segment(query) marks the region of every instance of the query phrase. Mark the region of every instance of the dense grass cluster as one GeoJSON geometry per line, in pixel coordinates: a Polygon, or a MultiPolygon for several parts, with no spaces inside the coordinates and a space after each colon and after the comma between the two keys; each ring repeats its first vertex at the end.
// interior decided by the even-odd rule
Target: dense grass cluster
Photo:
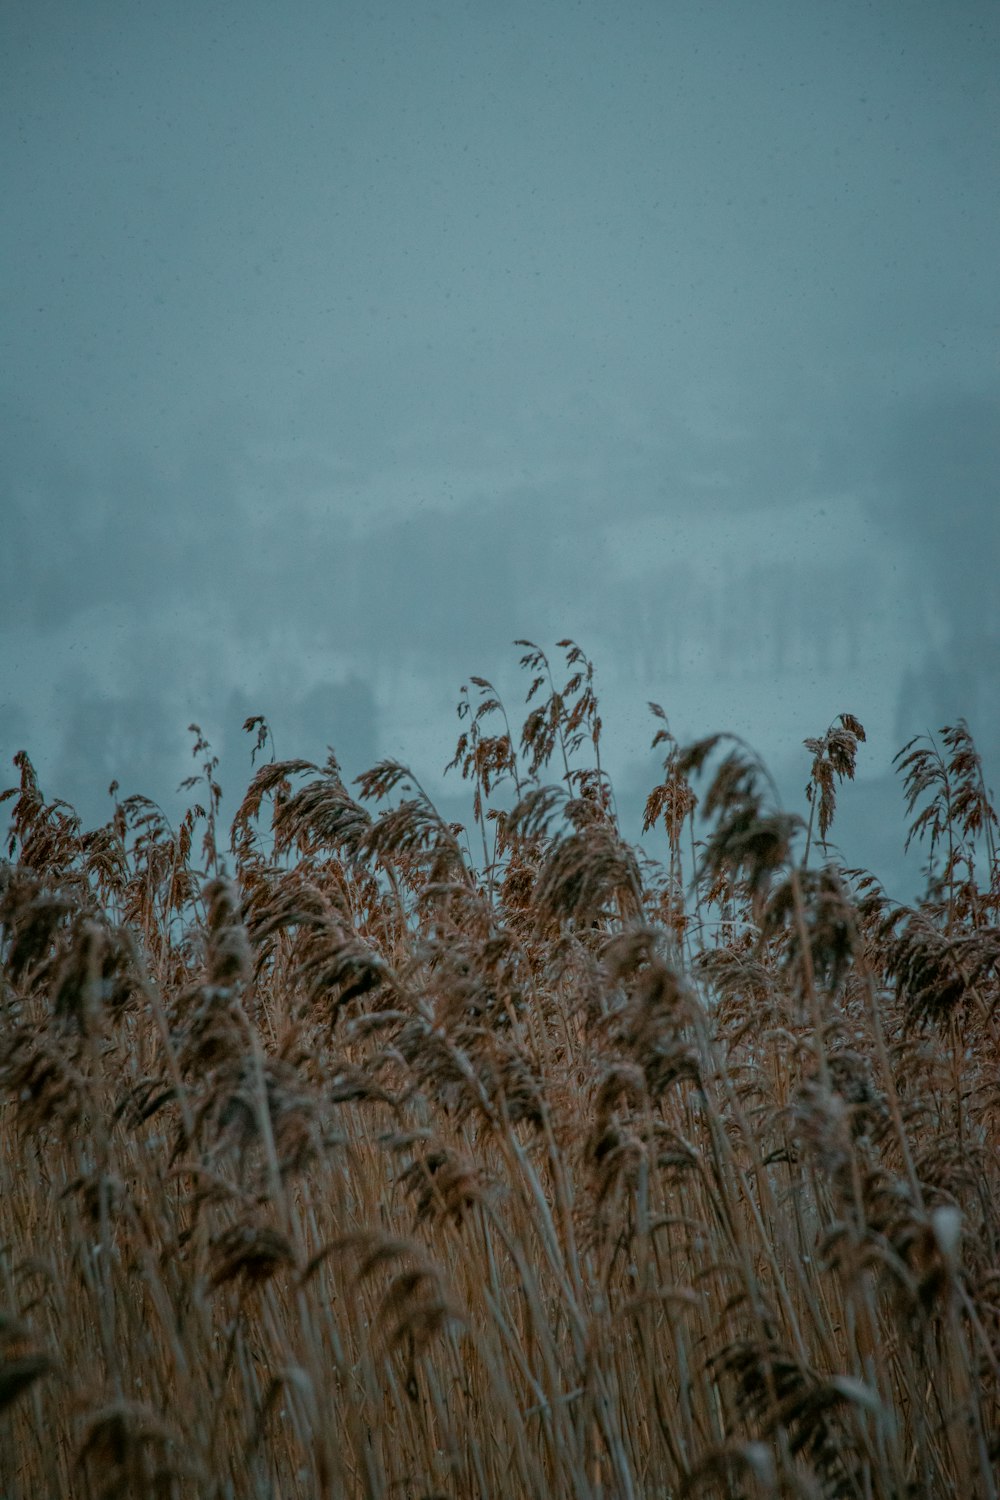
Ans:
{"type": "Polygon", "coordinates": [[[383,761],[348,789],[335,762],[269,761],[267,724],[247,721],[260,761],[223,850],[215,759],[199,735],[193,806],[176,830],[147,799],[121,800],[108,826],[85,833],[68,805],[45,800],[22,753],[0,886],[0,1487],[3,1497],[424,1497],[663,1497],[847,1497],[852,1500],[996,1496],[1000,1466],[1000,1231],[997,821],[965,726],[901,751],[902,790],[928,854],[927,893],[915,909],[893,905],[872,877],[828,861],[838,783],[853,775],[862,726],[848,714],[811,742],[806,821],[780,810],[765,771],[740,742],[723,735],[681,748],[654,707],[663,773],[646,806],[647,854],[624,841],[600,753],[601,727],[590,662],[564,641],[568,680],[560,690],[543,651],[524,642],[528,716],[516,734],[491,684],[476,678],[462,694],[454,769],[471,783],[470,830],[443,820],[408,769],[383,761]]]}

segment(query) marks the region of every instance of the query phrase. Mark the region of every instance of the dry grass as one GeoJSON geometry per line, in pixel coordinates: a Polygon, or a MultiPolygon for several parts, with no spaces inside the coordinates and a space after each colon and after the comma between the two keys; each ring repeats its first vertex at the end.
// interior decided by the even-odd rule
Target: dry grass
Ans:
{"type": "Polygon", "coordinates": [[[932,876],[918,910],[893,908],[871,877],[817,862],[864,730],[848,715],[811,742],[810,825],[779,810],[765,772],[739,742],[720,736],[683,749],[654,709],[665,770],[646,807],[657,863],[624,842],[600,754],[601,727],[590,662],[569,642],[561,691],[543,651],[523,642],[532,688],[521,738],[484,679],[463,690],[455,768],[473,783],[475,860],[463,829],[443,821],[411,773],[388,761],[345,788],[336,761],[265,763],[254,774],[225,855],[218,851],[216,762],[199,735],[195,805],[176,831],[147,800],[124,800],[107,828],[83,834],[70,808],[45,801],[22,754],[7,864],[0,865],[0,1492],[6,1497],[630,1497],[995,1497],[1000,1446],[1000,1233],[996,822],[965,726],[907,747],[900,762],[916,834],[930,841],[932,876]]]}

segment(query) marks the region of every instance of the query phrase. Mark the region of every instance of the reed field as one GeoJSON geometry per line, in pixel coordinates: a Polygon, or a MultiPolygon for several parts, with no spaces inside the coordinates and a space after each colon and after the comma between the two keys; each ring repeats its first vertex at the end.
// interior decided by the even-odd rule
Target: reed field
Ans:
{"type": "Polygon", "coordinates": [[[899,752],[899,794],[927,863],[924,897],[912,908],[892,903],[874,877],[834,862],[828,836],[865,730],[846,712],[802,750],[803,807],[783,811],[766,770],[743,742],[723,734],[682,747],[655,705],[650,727],[663,770],[647,801],[642,849],[624,840],[602,754],[592,663],[569,641],[550,655],[523,641],[526,703],[505,705],[484,678],[462,688],[452,774],[468,783],[469,828],[443,820],[411,771],[386,760],[346,786],[337,762],[275,761],[266,722],[247,720],[251,782],[230,829],[222,828],[216,757],[198,732],[189,811],[175,828],[147,798],[118,799],[108,826],[85,832],[68,804],[46,800],[27,754],[19,753],[0,888],[0,1489],[3,1500],[211,1497],[215,1500],[430,1499],[649,1500],[937,1500],[996,1496],[1000,1482],[1000,1053],[997,823],[972,737],[962,722],[899,752]]]}

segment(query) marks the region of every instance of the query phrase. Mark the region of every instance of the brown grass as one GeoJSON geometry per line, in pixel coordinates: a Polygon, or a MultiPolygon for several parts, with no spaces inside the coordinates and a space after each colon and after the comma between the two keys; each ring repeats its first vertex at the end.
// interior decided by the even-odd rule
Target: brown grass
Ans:
{"type": "Polygon", "coordinates": [[[108,827],[85,834],[67,805],[47,802],[23,753],[0,884],[0,1492],[5,1497],[614,1497],[847,1497],[851,1500],[996,1496],[1000,1447],[1000,1234],[996,820],[964,725],[900,755],[915,835],[931,841],[928,891],[917,909],[893,907],[871,876],[816,862],[865,732],[849,714],[813,741],[809,824],[780,810],[765,771],[741,743],[720,735],[683,749],[654,707],[665,769],[645,808],[657,862],[624,841],[600,753],[601,727],[591,665],[569,641],[562,689],[545,653],[525,641],[529,715],[517,740],[496,691],[482,678],[463,691],[455,768],[472,783],[475,860],[464,828],[444,822],[410,771],[386,761],[346,788],[336,763],[270,762],[257,769],[222,853],[215,758],[199,732],[196,801],[176,831],[146,799],[123,800],[108,827]]]}

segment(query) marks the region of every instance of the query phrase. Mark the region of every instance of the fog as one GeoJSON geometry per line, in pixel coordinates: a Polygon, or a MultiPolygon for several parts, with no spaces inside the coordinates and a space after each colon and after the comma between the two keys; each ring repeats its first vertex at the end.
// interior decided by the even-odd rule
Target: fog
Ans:
{"type": "Polygon", "coordinates": [[[577,638],[596,662],[619,801],[634,810],[655,771],[647,699],[661,702],[681,737],[728,727],[758,745],[798,807],[809,764],[800,742],[849,709],[870,731],[838,830],[849,861],[874,864],[902,889],[900,798],[890,759],[906,738],[966,716],[995,778],[1000,756],[998,289],[1000,106],[1000,10],[987,0],[902,4],[732,3],[354,4],[32,3],[7,5],[0,20],[5,215],[0,230],[4,371],[0,393],[0,755],[29,748],[46,790],[103,819],[112,777],[175,808],[197,721],[223,756],[223,783],[238,792],[250,769],[241,720],[266,712],[279,754],[321,756],[331,742],[352,775],[380,754],[400,755],[446,800],[459,685],[478,672],[522,699],[514,638],[577,638]]]}

